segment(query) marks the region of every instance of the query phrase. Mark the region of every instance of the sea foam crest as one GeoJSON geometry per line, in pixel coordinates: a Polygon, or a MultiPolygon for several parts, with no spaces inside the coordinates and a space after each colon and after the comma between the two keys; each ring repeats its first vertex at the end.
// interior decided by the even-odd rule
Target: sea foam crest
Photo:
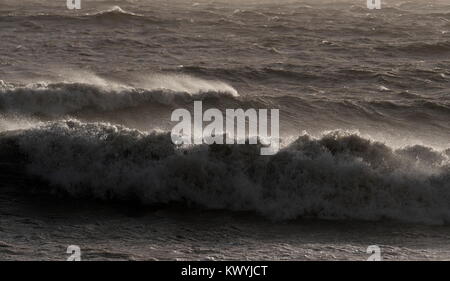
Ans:
{"type": "Polygon", "coordinates": [[[174,104],[178,100],[183,101],[200,100],[206,97],[215,97],[226,96],[235,97],[239,95],[234,88],[223,82],[204,80],[187,76],[176,76],[158,75],[147,79],[142,83],[142,87],[135,87],[102,80],[98,83],[72,82],[42,83],[35,83],[22,86],[13,86],[4,82],[0,86],[0,110],[5,113],[15,113],[32,115],[36,114],[48,116],[59,116],[73,113],[84,110],[99,111],[109,111],[137,106],[149,103],[156,103],[168,105],[174,104]]]}

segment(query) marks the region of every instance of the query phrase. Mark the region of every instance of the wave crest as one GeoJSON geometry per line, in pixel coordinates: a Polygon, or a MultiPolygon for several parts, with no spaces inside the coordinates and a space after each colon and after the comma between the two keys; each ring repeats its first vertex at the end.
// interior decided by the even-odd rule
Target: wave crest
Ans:
{"type": "Polygon", "coordinates": [[[126,16],[140,17],[143,16],[132,12],[131,12],[123,10],[121,7],[116,5],[117,6],[112,6],[111,8],[101,11],[92,14],[88,14],[88,16],[105,17],[112,17],[110,18],[126,16]]]}
{"type": "Polygon", "coordinates": [[[227,84],[220,82],[198,80],[204,83],[196,85],[182,82],[174,79],[171,85],[167,85],[162,82],[156,86],[151,88],[139,88],[121,85],[104,85],[81,83],[38,83],[25,86],[13,86],[4,82],[0,83],[0,111],[7,113],[18,113],[32,115],[41,115],[53,117],[58,116],[62,116],[85,110],[100,111],[110,111],[118,109],[128,108],[150,103],[156,103],[164,105],[173,105],[179,102],[185,103],[194,99],[199,100],[209,97],[231,96],[238,96],[237,91],[227,84]]]}

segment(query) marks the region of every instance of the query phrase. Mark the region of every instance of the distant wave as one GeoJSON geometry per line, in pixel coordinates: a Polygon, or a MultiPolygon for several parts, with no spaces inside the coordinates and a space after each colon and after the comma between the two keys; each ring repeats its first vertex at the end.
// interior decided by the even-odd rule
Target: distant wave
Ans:
{"type": "Polygon", "coordinates": [[[339,132],[331,132],[318,139],[305,135],[301,136],[274,156],[260,156],[258,147],[250,145],[202,145],[189,148],[181,148],[173,145],[168,133],[160,132],[146,133],[104,123],[84,123],[74,120],[66,120],[47,124],[27,130],[5,133],[0,138],[0,158],[2,162],[13,162],[22,159],[26,164],[28,174],[38,177],[49,184],[53,189],[71,196],[94,198],[106,200],[137,200],[143,204],[167,204],[176,202],[208,209],[243,210],[257,212],[273,219],[292,219],[300,217],[309,217],[331,219],[355,219],[370,220],[391,219],[408,222],[437,223],[450,223],[450,151],[437,151],[429,147],[417,145],[395,150],[383,144],[356,135],[339,132]]]}
{"type": "Polygon", "coordinates": [[[87,16],[106,17],[117,17],[128,16],[141,17],[143,16],[132,12],[131,12],[123,10],[120,6],[114,6],[110,8],[105,10],[89,14],[87,14],[87,16]]]}
{"type": "MultiPolygon", "coordinates": [[[[230,68],[227,66],[212,66],[207,67],[199,65],[186,65],[178,69],[183,73],[205,77],[226,77],[233,81],[251,83],[257,81],[261,84],[266,84],[271,82],[286,83],[308,83],[312,84],[321,83],[329,84],[334,83],[340,83],[344,81],[359,83],[362,81],[374,83],[384,83],[406,89],[410,89],[411,83],[423,84],[424,79],[440,82],[447,82],[446,72],[442,70],[427,70],[412,68],[404,70],[391,70],[367,68],[358,66],[353,66],[349,68],[330,68],[325,71],[318,71],[310,69],[293,64],[286,64],[282,66],[270,65],[263,66],[257,65],[241,65],[230,68]]],[[[387,46],[383,46],[387,51],[387,46]]]]}
{"type": "Polygon", "coordinates": [[[215,67],[213,68],[194,65],[190,66],[188,65],[181,68],[181,72],[190,73],[196,75],[201,75],[205,77],[211,76],[214,77],[228,77],[238,81],[247,81],[258,80],[263,82],[269,79],[294,79],[297,81],[305,82],[318,81],[322,80],[326,78],[330,79],[330,77],[326,77],[313,73],[292,69],[293,70],[285,69],[280,69],[269,67],[258,67],[242,66],[235,68],[215,67]]]}
{"type": "Polygon", "coordinates": [[[152,21],[159,22],[157,18],[150,17],[124,10],[119,6],[111,6],[113,7],[103,10],[82,14],[57,14],[45,13],[26,15],[21,14],[17,15],[12,13],[4,15],[0,15],[0,19],[7,21],[13,21],[18,20],[23,21],[23,19],[34,20],[58,21],[83,20],[91,19],[94,20],[103,20],[101,21],[109,20],[113,21],[122,20],[135,20],[152,21]]]}
{"type": "Polygon", "coordinates": [[[237,91],[225,83],[214,81],[208,81],[187,77],[172,77],[170,81],[171,85],[160,84],[153,88],[138,88],[122,85],[101,85],[82,83],[39,83],[23,86],[9,85],[0,80],[0,112],[7,113],[16,113],[33,115],[60,116],[84,110],[109,111],[137,106],[149,103],[157,103],[167,105],[185,101],[200,100],[207,97],[238,96],[237,91]]]}
{"type": "Polygon", "coordinates": [[[435,56],[444,55],[450,52],[450,41],[440,41],[438,42],[428,43],[421,42],[406,44],[396,45],[377,47],[377,49],[384,51],[389,51],[389,50],[393,51],[400,52],[412,55],[435,56]]]}

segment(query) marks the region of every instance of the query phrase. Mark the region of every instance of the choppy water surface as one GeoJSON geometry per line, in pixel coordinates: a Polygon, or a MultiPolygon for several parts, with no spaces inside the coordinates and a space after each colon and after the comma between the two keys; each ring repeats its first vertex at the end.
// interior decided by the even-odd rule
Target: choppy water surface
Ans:
{"type": "Polygon", "coordinates": [[[446,1],[383,1],[382,10],[368,10],[364,1],[158,1],[83,1],[81,10],[68,11],[64,1],[21,1],[3,0],[0,5],[0,159],[2,184],[0,218],[0,259],[64,259],[66,244],[83,244],[90,259],[365,259],[367,245],[380,244],[386,249],[388,259],[449,259],[448,226],[450,219],[450,95],[450,4],[446,1]],[[191,108],[194,100],[202,100],[205,108],[279,108],[284,149],[275,155],[262,158],[255,146],[201,146],[179,149],[170,140],[170,115],[174,108],[191,108]]]}

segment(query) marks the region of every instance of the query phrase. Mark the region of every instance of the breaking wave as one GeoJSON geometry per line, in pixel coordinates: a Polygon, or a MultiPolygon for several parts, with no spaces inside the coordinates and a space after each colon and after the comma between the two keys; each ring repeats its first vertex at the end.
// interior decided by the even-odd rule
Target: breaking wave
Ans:
{"type": "Polygon", "coordinates": [[[121,85],[93,84],[77,82],[39,83],[23,86],[9,85],[0,80],[0,110],[4,113],[15,113],[32,115],[57,116],[62,116],[85,110],[100,111],[109,111],[137,106],[149,103],[156,103],[167,105],[190,101],[194,98],[198,100],[208,97],[231,96],[238,96],[237,90],[224,83],[217,81],[209,81],[188,77],[172,77],[169,85],[162,79],[157,79],[158,83],[152,83],[149,87],[143,88],[121,85]]]}
{"type": "Polygon", "coordinates": [[[189,147],[178,147],[172,144],[169,132],[146,133],[105,123],[83,123],[74,119],[43,124],[34,128],[2,134],[0,157],[2,162],[24,160],[28,175],[40,178],[55,190],[74,197],[95,198],[106,200],[137,200],[143,204],[159,204],[180,203],[208,209],[221,209],[258,212],[272,219],[294,219],[300,217],[308,217],[330,219],[355,219],[370,220],[391,219],[409,222],[436,223],[450,223],[450,151],[437,151],[429,147],[417,145],[394,150],[382,143],[363,138],[358,135],[340,132],[330,132],[317,139],[304,134],[272,156],[260,156],[258,147],[254,145],[204,145],[189,147]]]}

